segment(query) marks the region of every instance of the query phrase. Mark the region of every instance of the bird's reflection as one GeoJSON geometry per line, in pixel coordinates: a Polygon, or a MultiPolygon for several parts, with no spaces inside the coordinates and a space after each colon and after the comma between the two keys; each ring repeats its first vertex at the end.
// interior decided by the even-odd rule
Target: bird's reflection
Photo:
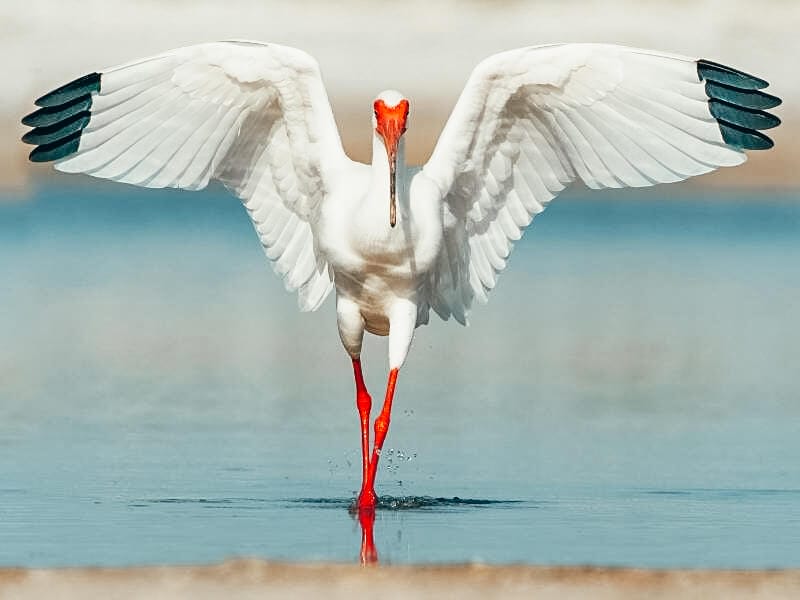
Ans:
{"type": "Polygon", "coordinates": [[[374,540],[374,533],[375,511],[374,507],[357,510],[357,515],[361,530],[361,540],[360,561],[362,565],[374,564],[378,563],[378,555],[374,540]]]}
{"type": "Polygon", "coordinates": [[[484,499],[449,497],[415,496],[414,495],[396,497],[390,496],[381,496],[377,498],[376,507],[359,508],[356,501],[351,502],[348,509],[351,515],[358,520],[362,533],[361,538],[360,561],[362,565],[376,564],[380,561],[374,539],[374,526],[376,515],[376,508],[391,511],[423,509],[446,510],[452,508],[464,509],[468,507],[474,507],[505,505],[516,505],[525,501],[515,500],[484,499]]]}

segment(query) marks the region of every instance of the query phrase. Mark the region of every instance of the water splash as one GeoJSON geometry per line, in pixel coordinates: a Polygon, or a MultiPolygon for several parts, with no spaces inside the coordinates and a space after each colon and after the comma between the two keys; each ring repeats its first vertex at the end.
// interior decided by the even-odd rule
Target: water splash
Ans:
{"type": "MultiPolygon", "coordinates": [[[[403,496],[393,496],[386,495],[378,497],[376,508],[380,510],[393,510],[442,509],[452,508],[510,504],[517,504],[522,501],[512,500],[474,499],[469,498],[420,496],[413,495],[403,496]]],[[[348,508],[351,512],[355,510],[355,499],[352,499],[348,508]]]]}
{"type": "Polygon", "coordinates": [[[417,452],[406,452],[399,449],[390,448],[383,453],[385,460],[383,467],[385,470],[392,474],[396,474],[401,467],[403,463],[407,463],[412,461],[417,458],[417,452]]]}

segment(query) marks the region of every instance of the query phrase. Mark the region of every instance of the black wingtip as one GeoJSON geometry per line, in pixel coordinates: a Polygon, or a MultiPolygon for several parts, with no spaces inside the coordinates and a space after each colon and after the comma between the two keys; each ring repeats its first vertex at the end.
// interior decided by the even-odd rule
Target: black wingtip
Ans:
{"type": "Polygon", "coordinates": [[[64,104],[48,107],[43,107],[23,117],[22,124],[32,127],[44,127],[53,125],[76,114],[90,109],[92,102],[92,95],[86,94],[64,104]]]}
{"type": "Polygon", "coordinates": [[[33,144],[39,146],[30,153],[29,158],[32,162],[47,162],[61,159],[77,151],[83,131],[90,121],[93,96],[101,90],[101,73],[91,73],[60,87],[37,99],[34,103],[41,108],[22,118],[22,123],[33,128],[21,137],[24,143],[33,144]]]}
{"type": "Polygon", "coordinates": [[[697,61],[698,79],[704,81],[710,115],[716,119],[724,142],[731,147],[741,150],[762,150],[771,148],[775,145],[771,139],[760,131],[778,126],[781,122],[780,118],[765,111],[780,105],[782,99],[759,90],[768,86],[768,81],[721,64],[701,59],[697,61]]]}
{"type": "Polygon", "coordinates": [[[58,160],[76,152],[80,143],[81,129],[67,136],[54,142],[40,145],[33,149],[29,156],[30,162],[48,162],[58,160]]]}
{"type": "Polygon", "coordinates": [[[90,115],[89,111],[82,111],[68,118],[49,126],[37,127],[28,132],[22,137],[22,141],[29,144],[40,145],[53,143],[85,128],[90,119],[90,115]]]}
{"type": "Polygon", "coordinates": [[[781,122],[778,117],[764,111],[752,109],[721,100],[710,98],[708,102],[711,114],[717,119],[727,121],[746,128],[757,130],[769,129],[778,126],[781,122]]]}
{"type": "Polygon", "coordinates": [[[71,101],[76,98],[100,91],[101,79],[101,73],[94,72],[83,76],[68,83],[42,96],[35,101],[35,104],[40,107],[51,107],[61,105],[71,101]]]}
{"type": "Polygon", "coordinates": [[[738,88],[734,86],[721,83],[711,80],[707,80],[705,86],[707,97],[722,100],[730,103],[748,108],[764,110],[777,107],[782,104],[782,100],[777,97],[758,90],[751,90],[738,88]]]}
{"type": "Polygon", "coordinates": [[[759,131],[740,126],[723,120],[717,120],[725,143],[736,148],[744,150],[764,150],[772,148],[775,145],[772,139],[759,131]]]}
{"type": "Polygon", "coordinates": [[[744,72],[724,65],[703,59],[697,61],[699,77],[703,80],[710,80],[734,86],[743,89],[760,89],[765,88],[769,85],[767,81],[744,72]]]}

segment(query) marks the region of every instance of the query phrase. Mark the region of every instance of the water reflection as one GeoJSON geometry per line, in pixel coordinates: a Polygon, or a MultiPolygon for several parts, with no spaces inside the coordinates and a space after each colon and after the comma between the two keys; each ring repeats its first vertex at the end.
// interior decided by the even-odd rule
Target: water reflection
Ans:
{"type": "Polygon", "coordinates": [[[375,509],[369,508],[364,509],[357,509],[358,520],[361,528],[361,537],[360,560],[362,565],[376,564],[378,561],[378,554],[374,539],[375,509]]]}
{"type": "Polygon", "coordinates": [[[377,509],[388,511],[412,510],[427,509],[439,510],[486,506],[522,504],[522,501],[474,499],[464,499],[457,497],[450,498],[423,496],[404,496],[400,497],[386,496],[380,496],[377,500],[376,509],[366,508],[359,509],[355,500],[349,507],[350,513],[358,520],[361,530],[360,562],[363,566],[380,562],[374,536],[374,528],[377,509]]]}

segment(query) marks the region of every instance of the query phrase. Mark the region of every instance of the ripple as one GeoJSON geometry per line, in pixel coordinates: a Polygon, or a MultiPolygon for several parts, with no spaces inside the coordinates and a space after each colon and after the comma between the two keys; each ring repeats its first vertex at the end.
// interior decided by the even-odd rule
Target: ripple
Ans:
{"type": "Polygon", "coordinates": [[[398,497],[386,496],[382,496],[378,498],[377,508],[396,510],[411,509],[486,506],[510,505],[521,504],[522,501],[514,500],[480,499],[453,497],[407,496],[398,497]]]}
{"type": "Polygon", "coordinates": [[[764,497],[777,496],[795,496],[800,495],[800,490],[789,488],[785,489],[777,488],[690,488],[686,489],[659,489],[643,490],[643,494],[650,496],[673,496],[696,497],[706,497],[718,499],[730,498],[735,499],[750,496],[764,497]]]}
{"type": "Polygon", "coordinates": [[[173,504],[180,505],[184,504],[195,505],[202,505],[209,508],[232,507],[240,508],[255,504],[261,505],[272,501],[262,498],[232,498],[178,497],[169,497],[165,498],[156,498],[134,499],[127,505],[133,507],[143,507],[156,505],[173,504]]]}
{"type": "Polygon", "coordinates": [[[352,506],[355,500],[352,496],[347,498],[308,498],[286,499],[283,501],[289,504],[298,504],[316,507],[317,508],[334,508],[332,509],[348,508],[352,506]]]}
{"type": "MultiPolygon", "coordinates": [[[[376,508],[382,510],[395,510],[440,509],[461,508],[485,506],[522,505],[525,501],[515,500],[481,499],[453,497],[413,496],[386,496],[378,496],[376,508]]],[[[303,498],[288,500],[289,503],[311,505],[321,508],[345,508],[351,511],[355,509],[356,497],[348,498],[303,498]]]]}

